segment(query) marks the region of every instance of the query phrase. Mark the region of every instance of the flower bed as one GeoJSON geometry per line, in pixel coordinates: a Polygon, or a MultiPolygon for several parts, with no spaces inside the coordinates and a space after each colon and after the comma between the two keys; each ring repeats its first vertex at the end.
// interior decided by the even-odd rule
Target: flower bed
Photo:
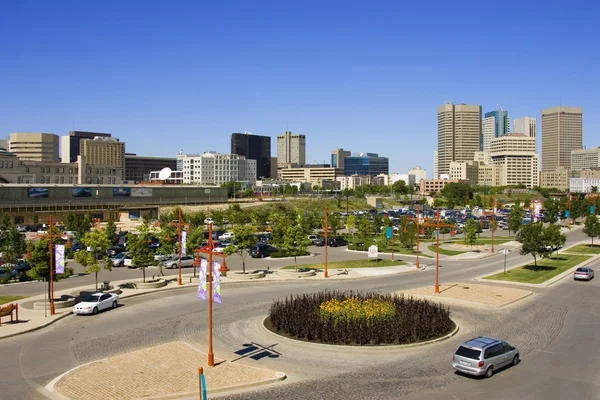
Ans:
{"type": "Polygon", "coordinates": [[[272,304],[266,326],[273,331],[298,339],[324,343],[354,345],[406,344],[421,342],[441,337],[451,332],[456,326],[450,318],[450,310],[428,300],[416,299],[390,294],[330,291],[325,291],[312,294],[305,294],[276,301],[272,304]]]}

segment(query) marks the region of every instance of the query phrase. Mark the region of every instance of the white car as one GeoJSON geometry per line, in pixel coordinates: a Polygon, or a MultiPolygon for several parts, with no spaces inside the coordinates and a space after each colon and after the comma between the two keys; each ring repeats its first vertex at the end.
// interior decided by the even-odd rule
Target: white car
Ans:
{"type": "Polygon", "coordinates": [[[118,295],[111,293],[94,293],[86,298],[81,302],[76,304],[73,308],[72,312],[75,314],[97,314],[98,312],[106,309],[117,308],[119,299],[118,295]]]}
{"type": "Polygon", "coordinates": [[[160,254],[155,254],[154,256],[154,260],[160,262],[169,261],[167,260],[172,260],[173,258],[177,258],[177,256],[172,254],[168,255],[160,254]]]}
{"type": "Polygon", "coordinates": [[[205,218],[204,223],[205,224],[213,224],[214,222],[212,218],[205,218]]]}
{"type": "MultiPolygon", "coordinates": [[[[194,257],[185,255],[187,256],[181,256],[181,267],[193,267],[194,257]]],[[[179,266],[179,259],[180,258],[176,257],[174,259],[165,261],[163,262],[163,266],[168,269],[169,268],[178,268],[179,266]]]]}
{"type": "Polygon", "coordinates": [[[131,268],[135,267],[133,264],[132,260],[132,256],[128,255],[127,254],[124,258],[123,256],[123,263],[125,267],[131,268]]]}
{"type": "MultiPolygon", "coordinates": [[[[222,243],[217,246],[218,247],[213,248],[213,252],[218,253],[223,253],[226,247],[227,247],[230,245],[232,245],[232,243],[228,242],[224,243],[222,243]]],[[[237,250],[237,247],[234,243],[233,245],[237,250]]]]}
{"type": "Polygon", "coordinates": [[[218,237],[219,240],[229,240],[234,238],[234,234],[231,232],[225,232],[225,233],[219,236],[218,237]]]}

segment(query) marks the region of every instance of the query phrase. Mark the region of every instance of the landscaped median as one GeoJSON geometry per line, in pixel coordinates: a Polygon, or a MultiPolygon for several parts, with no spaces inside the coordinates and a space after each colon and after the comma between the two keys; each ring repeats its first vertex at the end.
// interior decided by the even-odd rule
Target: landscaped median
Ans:
{"type": "Polygon", "coordinates": [[[568,253],[579,254],[600,254],[600,245],[584,244],[580,244],[569,248],[564,251],[568,253]]]}
{"type": "MultiPolygon", "coordinates": [[[[333,262],[328,262],[327,266],[332,269],[341,268],[347,269],[362,268],[368,268],[389,267],[406,265],[405,262],[397,260],[394,261],[386,259],[362,259],[358,260],[341,261],[333,262]]],[[[324,263],[316,263],[314,264],[304,264],[300,266],[291,265],[282,267],[281,269],[290,270],[296,269],[296,268],[304,270],[318,270],[326,268],[324,263]]]]}
{"type": "Polygon", "coordinates": [[[508,281],[535,284],[541,284],[553,278],[574,267],[587,261],[593,257],[582,255],[569,255],[562,253],[557,257],[555,256],[548,258],[538,260],[536,265],[532,263],[507,270],[506,273],[502,272],[482,278],[484,279],[508,281]]]}
{"type": "Polygon", "coordinates": [[[11,303],[22,299],[26,297],[22,296],[0,296],[0,305],[11,303]]]}
{"type": "MultiPolygon", "coordinates": [[[[458,255],[466,253],[466,251],[452,250],[445,249],[440,246],[439,249],[439,253],[443,255],[451,256],[458,255]]],[[[437,250],[437,246],[434,244],[428,246],[428,250],[429,250],[435,253],[437,250]]]]}

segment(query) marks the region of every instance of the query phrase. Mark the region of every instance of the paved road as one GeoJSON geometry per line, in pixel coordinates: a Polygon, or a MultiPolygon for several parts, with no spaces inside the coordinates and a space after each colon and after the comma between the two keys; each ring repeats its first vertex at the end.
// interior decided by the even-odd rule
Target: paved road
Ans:
{"type": "MultiPolygon", "coordinates": [[[[304,399],[327,398],[338,399],[433,399],[486,397],[493,399],[597,399],[600,392],[596,379],[600,368],[600,355],[595,345],[595,332],[600,321],[600,299],[597,295],[600,282],[572,282],[568,280],[542,291],[513,310],[476,311],[453,307],[451,315],[465,326],[455,338],[432,346],[405,351],[382,351],[357,349],[340,352],[297,343],[290,343],[269,335],[260,326],[273,298],[325,288],[388,291],[432,284],[435,270],[429,267],[424,271],[389,277],[348,281],[272,283],[264,282],[223,287],[224,304],[215,306],[215,355],[231,360],[241,357],[234,353],[250,342],[273,347],[280,355],[276,358],[242,358],[236,362],[284,371],[290,376],[288,380],[264,390],[226,397],[230,399],[304,399]],[[480,334],[496,335],[512,342],[521,349],[523,362],[519,366],[505,370],[490,380],[477,380],[455,375],[450,368],[451,353],[461,341],[480,334]]],[[[174,340],[184,340],[206,350],[206,304],[198,301],[190,289],[126,299],[121,308],[92,317],[69,317],[46,330],[0,341],[0,384],[3,398],[43,398],[36,390],[56,376],[80,364],[123,352],[174,340]]],[[[502,257],[493,257],[470,263],[445,263],[441,273],[441,281],[463,280],[501,268],[502,257]]],[[[513,252],[511,261],[517,263],[529,260],[513,252]]],[[[580,233],[572,232],[569,240],[581,240],[580,233]]]]}

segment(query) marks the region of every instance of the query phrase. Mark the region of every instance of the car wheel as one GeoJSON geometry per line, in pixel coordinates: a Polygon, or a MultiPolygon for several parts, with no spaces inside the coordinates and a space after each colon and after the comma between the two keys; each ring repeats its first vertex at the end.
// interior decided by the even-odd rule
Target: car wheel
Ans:
{"type": "Polygon", "coordinates": [[[489,378],[492,377],[493,373],[493,367],[490,366],[486,371],[485,376],[485,378],[489,378]]]}
{"type": "Polygon", "coordinates": [[[519,361],[519,356],[518,354],[514,356],[512,363],[513,366],[515,366],[519,363],[520,359],[519,361]]]}
{"type": "Polygon", "coordinates": [[[124,262],[121,262],[121,264],[120,262],[118,266],[120,267],[124,267],[124,262]]]}
{"type": "Polygon", "coordinates": [[[112,307],[113,309],[117,308],[118,304],[116,300],[114,302],[113,300],[112,307]]]}
{"type": "Polygon", "coordinates": [[[96,315],[98,312],[98,308],[96,307],[94,307],[92,313],[94,315],[96,315]]]}
{"type": "Polygon", "coordinates": [[[172,266],[171,264],[171,268],[175,269],[176,267],[177,269],[177,264],[173,264],[172,266]]]}

